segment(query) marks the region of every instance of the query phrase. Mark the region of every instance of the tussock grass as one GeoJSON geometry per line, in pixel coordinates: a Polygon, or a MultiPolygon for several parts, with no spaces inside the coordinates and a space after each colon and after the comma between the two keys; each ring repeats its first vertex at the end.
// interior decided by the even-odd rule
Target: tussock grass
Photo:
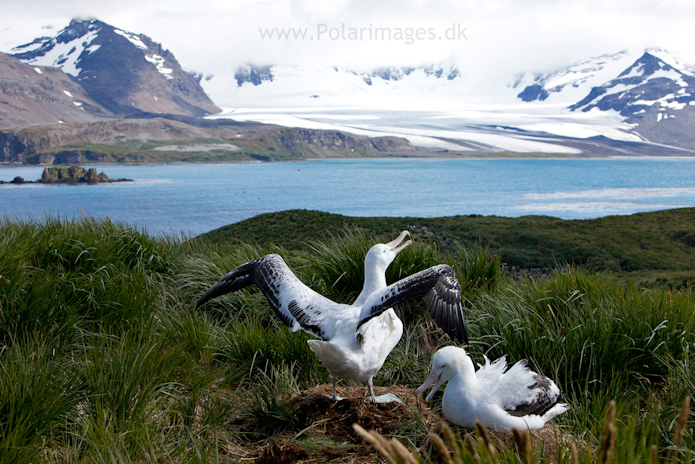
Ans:
{"type": "Polygon", "coordinates": [[[60,343],[69,342],[74,335],[76,325],[86,326],[107,325],[124,329],[128,323],[150,315],[155,309],[162,294],[162,283],[170,268],[165,247],[142,231],[107,220],[102,221],[87,217],[80,221],[69,221],[50,217],[42,221],[32,220],[13,222],[6,218],[0,219],[1,236],[0,241],[0,274],[2,278],[0,297],[2,308],[0,315],[0,339],[7,343],[14,337],[35,333],[50,333],[60,343]]]}
{"type": "Polygon", "coordinates": [[[37,335],[23,340],[18,340],[10,347],[5,347],[0,358],[0,438],[0,455],[3,462],[24,463],[31,462],[47,443],[52,444],[59,441],[65,423],[85,396],[78,374],[70,366],[70,360],[60,355],[56,356],[54,349],[37,335]]]}
{"type": "MultiPolygon", "coordinates": [[[[270,252],[280,253],[304,283],[338,301],[349,302],[361,291],[364,254],[378,238],[361,229],[344,229],[324,240],[307,240],[304,250],[237,243],[208,244],[185,237],[153,236],[125,224],[86,217],[77,221],[52,218],[24,221],[0,219],[0,463],[86,462],[123,463],[168,462],[229,462],[239,460],[250,441],[297,431],[290,397],[315,384],[328,382],[327,373],[306,345],[307,334],[289,332],[273,314],[264,297],[252,288],[219,298],[197,311],[194,303],[209,285],[238,265],[270,252]]],[[[440,262],[452,265],[464,289],[464,302],[473,358],[507,356],[509,363],[526,357],[533,369],[555,379],[573,408],[553,422],[587,447],[577,455],[579,462],[595,462],[610,400],[617,400],[615,448],[612,452],[614,462],[652,462],[653,445],[660,460],[691,461],[695,447],[690,410],[681,411],[684,398],[695,396],[695,368],[691,360],[695,344],[694,294],[688,287],[642,286],[572,266],[558,266],[547,276],[523,279],[503,272],[500,255],[476,243],[443,255],[435,243],[417,238],[391,265],[387,279],[391,282],[440,262]]],[[[426,377],[434,351],[452,342],[426,317],[423,304],[415,302],[396,310],[407,316],[405,335],[375,379],[376,385],[404,384],[415,389],[426,377]]],[[[428,462],[427,427],[415,422],[399,428],[398,439],[418,446],[417,462],[428,462]]],[[[519,462],[515,449],[498,446],[498,462],[519,462]]],[[[574,462],[571,450],[565,450],[556,462],[574,462]]],[[[538,450],[533,450],[531,462],[548,462],[538,450]]],[[[441,392],[430,407],[440,409],[441,392]]],[[[398,229],[379,238],[391,241],[398,229]]],[[[477,449],[480,460],[487,460],[484,449],[477,449]]],[[[463,462],[475,460],[461,451],[463,462]]]]}
{"type": "MultiPolygon", "coordinates": [[[[610,400],[618,399],[623,409],[638,409],[645,415],[657,409],[654,402],[665,394],[678,404],[685,395],[695,395],[695,390],[683,379],[674,383],[673,376],[689,376],[688,353],[695,340],[695,321],[692,308],[695,301],[691,291],[673,293],[667,289],[643,289],[630,284],[621,284],[596,274],[569,267],[555,271],[548,279],[516,282],[498,292],[481,296],[471,308],[471,338],[474,352],[494,358],[507,354],[512,362],[522,359],[511,354],[519,353],[533,369],[555,379],[567,397],[571,398],[573,409],[563,417],[573,417],[577,422],[592,423],[604,414],[610,400]],[[673,359],[679,359],[683,364],[672,364],[673,359]]],[[[664,418],[650,417],[648,419],[663,422],[664,418]]],[[[596,433],[587,428],[586,434],[596,433]]]]}

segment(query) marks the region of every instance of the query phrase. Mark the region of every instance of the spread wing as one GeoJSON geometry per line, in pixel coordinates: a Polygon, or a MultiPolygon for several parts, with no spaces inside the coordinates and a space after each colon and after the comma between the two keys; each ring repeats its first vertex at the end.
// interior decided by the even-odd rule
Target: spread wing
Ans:
{"type": "Polygon", "coordinates": [[[331,338],[326,332],[326,311],[336,308],[338,304],[319,294],[301,282],[292,272],[281,257],[276,254],[270,254],[237,267],[212,285],[198,300],[196,307],[199,307],[208,301],[219,296],[236,291],[255,284],[262,292],[277,315],[293,331],[302,330],[324,340],[331,338]]]}
{"type": "Polygon", "coordinates": [[[443,329],[449,336],[467,344],[467,338],[461,301],[461,288],[451,267],[447,265],[438,265],[416,273],[370,295],[362,308],[359,319],[358,327],[395,305],[415,296],[424,296],[428,311],[439,327],[443,329]]]}

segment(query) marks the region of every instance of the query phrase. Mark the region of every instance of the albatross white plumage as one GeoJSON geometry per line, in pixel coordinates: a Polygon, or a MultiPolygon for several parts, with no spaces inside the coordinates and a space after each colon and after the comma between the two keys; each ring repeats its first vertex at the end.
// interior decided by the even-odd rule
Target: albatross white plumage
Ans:
{"type": "Polygon", "coordinates": [[[321,340],[308,340],[310,347],[329,372],[333,385],[333,399],[337,401],[336,378],[354,379],[368,383],[371,401],[394,401],[393,395],[384,395],[379,400],[374,396],[372,379],[402,336],[403,324],[391,307],[412,297],[423,295],[429,312],[439,326],[452,337],[465,342],[467,338],[461,304],[461,289],[452,269],[447,265],[438,265],[419,272],[390,285],[386,283],[385,271],[397,254],[412,242],[408,241],[400,245],[409,232],[403,231],[394,241],[373,246],[364,258],[365,278],[363,289],[353,304],[339,304],[319,294],[301,282],[292,272],[278,254],[270,254],[237,267],[209,288],[197,303],[198,307],[213,298],[253,285],[258,286],[276,313],[291,331],[303,330],[321,340]]]}
{"type": "Polygon", "coordinates": [[[417,396],[434,384],[426,398],[429,402],[440,386],[448,381],[442,400],[442,409],[447,419],[460,426],[472,428],[476,419],[481,421],[485,427],[498,431],[509,431],[513,428],[534,430],[542,428],[548,421],[569,409],[568,404],[558,403],[562,396],[560,391],[553,381],[527,369],[526,360],[518,361],[508,371],[505,356],[491,363],[486,356],[485,364],[476,371],[472,361],[463,348],[448,346],[437,351],[432,359],[433,368],[429,377],[416,391],[417,396]]]}

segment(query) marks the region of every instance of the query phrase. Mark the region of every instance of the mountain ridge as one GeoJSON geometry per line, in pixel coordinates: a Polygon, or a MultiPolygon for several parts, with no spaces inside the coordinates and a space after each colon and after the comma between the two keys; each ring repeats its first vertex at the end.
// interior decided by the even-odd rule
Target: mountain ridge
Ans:
{"type": "Polygon", "coordinates": [[[26,64],[56,67],[73,77],[86,91],[91,98],[112,113],[118,115],[145,112],[179,114],[202,116],[220,111],[209,98],[192,75],[184,71],[172,53],[144,34],[135,34],[112,26],[96,19],[83,20],[73,19],[67,27],[63,29],[54,37],[44,37],[14,48],[14,56],[26,64]]]}

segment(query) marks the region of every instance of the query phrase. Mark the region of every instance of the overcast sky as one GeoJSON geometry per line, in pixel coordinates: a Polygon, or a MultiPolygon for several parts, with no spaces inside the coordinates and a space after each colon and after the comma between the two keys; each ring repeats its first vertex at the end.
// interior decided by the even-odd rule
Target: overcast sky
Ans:
{"type": "Polygon", "coordinates": [[[173,52],[184,68],[210,74],[229,72],[242,63],[269,64],[334,65],[366,70],[378,66],[449,62],[483,78],[512,75],[519,72],[548,72],[582,59],[626,49],[638,50],[650,47],[661,47],[679,55],[683,63],[695,64],[695,2],[688,0],[500,0],[382,0],[192,0],[2,0],[2,18],[0,22],[0,50],[8,52],[11,47],[30,41],[40,35],[54,35],[74,17],[93,17],[128,31],[146,34],[173,52]],[[275,28],[306,29],[306,39],[264,39],[259,30],[275,28]],[[377,27],[392,34],[391,41],[375,36],[377,27]],[[350,36],[351,28],[361,30],[362,38],[350,36]]]}

